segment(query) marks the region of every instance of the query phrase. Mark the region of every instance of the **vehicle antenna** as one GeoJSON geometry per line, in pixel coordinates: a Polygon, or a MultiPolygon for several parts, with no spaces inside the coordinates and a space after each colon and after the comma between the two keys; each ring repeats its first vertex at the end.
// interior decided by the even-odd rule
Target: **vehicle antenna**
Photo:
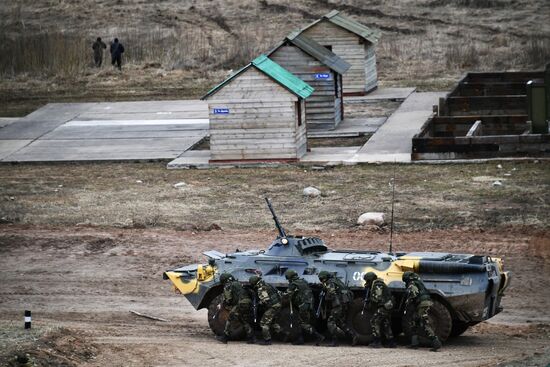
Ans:
{"type": "Polygon", "coordinates": [[[396,162],[394,162],[393,177],[391,181],[392,181],[392,198],[391,213],[390,232],[389,253],[392,253],[393,247],[392,248],[393,242],[393,233],[394,215],[395,187],[396,167],[396,162]]]}

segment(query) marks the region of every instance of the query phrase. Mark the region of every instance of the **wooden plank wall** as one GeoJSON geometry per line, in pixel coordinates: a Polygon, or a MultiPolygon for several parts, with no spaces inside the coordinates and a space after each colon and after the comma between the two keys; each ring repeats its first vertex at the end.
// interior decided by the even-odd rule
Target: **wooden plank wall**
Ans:
{"type": "Polygon", "coordinates": [[[250,68],[209,98],[210,140],[211,160],[250,160],[273,159],[297,159],[306,152],[303,146],[307,144],[305,134],[305,122],[298,130],[297,125],[296,103],[298,98],[265,75],[254,68],[250,68]],[[214,114],[214,108],[229,108],[229,114],[214,114]]]}
{"type": "Polygon", "coordinates": [[[306,120],[309,127],[316,128],[332,128],[338,125],[341,119],[341,115],[339,109],[341,105],[334,102],[337,100],[335,85],[337,74],[324,65],[319,61],[307,54],[297,47],[290,45],[284,45],[268,57],[313,87],[314,91],[312,95],[308,97],[305,103],[306,107],[306,120]],[[329,79],[316,79],[315,74],[324,73],[331,75],[329,79]],[[338,111],[334,110],[338,104],[338,111]]]}
{"type": "Polygon", "coordinates": [[[366,58],[365,51],[365,46],[360,37],[337,26],[326,20],[324,20],[304,31],[304,34],[324,46],[332,46],[332,52],[339,56],[351,65],[350,69],[343,75],[343,92],[346,94],[362,94],[366,92],[365,62],[366,58]]]}
{"type": "Polygon", "coordinates": [[[375,47],[373,44],[366,42],[364,46],[365,48],[365,79],[366,77],[365,85],[365,89],[367,92],[376,89],[378,85],[377,80],[377,71],[376,60],[375,47]]]}
{"type": "Polygon", "coordinates": [[[526,134],[524,135],[482,136],[466,137],[426,138],[413,138],[413,147],[412,160],[418,160],[443,159],[461,159],[532,156],[537,157],[550,157],[550,135],[546,134],[526,134]]]}

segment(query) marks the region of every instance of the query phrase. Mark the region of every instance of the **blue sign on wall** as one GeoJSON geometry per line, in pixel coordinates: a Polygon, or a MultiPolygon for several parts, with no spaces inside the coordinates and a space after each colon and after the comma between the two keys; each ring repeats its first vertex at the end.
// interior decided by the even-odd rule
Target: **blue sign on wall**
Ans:
{"type": "Polygon", "coordinates": [[[315,79],[328,79],[330,78],[330,74],[328,73],[318,73],[316,74],[315,75],[315,79]]]}
{"type": "Polygon", "coordinates": [[[230,112],[228,108],[214,108],[213,111],[214,114],[229,114],[230,112]]]}

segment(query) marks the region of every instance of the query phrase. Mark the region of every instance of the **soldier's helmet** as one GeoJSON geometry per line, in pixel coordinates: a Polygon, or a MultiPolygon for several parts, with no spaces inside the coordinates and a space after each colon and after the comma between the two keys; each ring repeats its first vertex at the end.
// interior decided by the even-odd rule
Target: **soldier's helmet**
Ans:
{"type": "Polygon", "coordinates": [[[369,283],[373,282],[376,278],[377,280],[377,275],[373,272],[368,272],[364,275],[363,279],[368,283],[369,283]]]}
{"type": "Polygon", "coordinates": [[[285,277],[287,280],[291,280],[299,277],[296,271],[292,269],[287,269],[285,273],[285,277]]]}
{"type": "Polygon", "coordinates": [[[234,279],[232,275],[228,273],[224,273],[220,275],[220,279],[219,277],[221,283],[224,284],[229,281],[234,279]]]}
{"type": "Polygon", "coordinates": [[[411,272],[411,274],[409,278],[411,279],[409,280],[418,280],[420,279],[417,273],[413,272],[411,272]]]}
{"type": "Polygon", "coordinates": [[[319,280],[323,282],[327,280],[331,277],[331,274],[327,271],[320,271],[318,275],[319,280]]]}
{"type": "Polygon", "coordinates": [[[414,273],[410,271],[407,271],[403,273],[402,277],[402,281],[406,283],[410,281],[413,278],[411,278],[414,273]]]}
{"type": "Polygon", "coordinates": [[[260,277],[256,275],[252,275],[249,279],[249,283],[254,286],[261,280],[261,277],[260,277]]]}

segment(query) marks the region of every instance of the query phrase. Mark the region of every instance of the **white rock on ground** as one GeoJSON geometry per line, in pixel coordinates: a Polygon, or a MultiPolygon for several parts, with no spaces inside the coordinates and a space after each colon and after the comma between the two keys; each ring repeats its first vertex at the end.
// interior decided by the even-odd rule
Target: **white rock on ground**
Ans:
{"type": "Polygon", "coordinates": [[[184,182],[179,182],[175,184],[172,186],[175,188],[181,188],[186,186],[188,185],[184,182]]]}
{"type": "Polygon", "coordinates": [[[380,212],[368,212],[364,213],[358,218],[357,223],[359,225],[373,225],[382,226],[385,222],[385,214],[380,212]]]}
{"type": "Polygon", "coordinates": [[[498,181],[494,181],[492,185],[496,187],[497,186],[501,186],[503,185],[501,181],[497,180],[498,181]]]}
{"type": "Polygon", "coordinates": [[[310,186],[303,189],[303,195],[307,197],[318,197],[321,195],[321,191],[319,189],[310,186]]]}

